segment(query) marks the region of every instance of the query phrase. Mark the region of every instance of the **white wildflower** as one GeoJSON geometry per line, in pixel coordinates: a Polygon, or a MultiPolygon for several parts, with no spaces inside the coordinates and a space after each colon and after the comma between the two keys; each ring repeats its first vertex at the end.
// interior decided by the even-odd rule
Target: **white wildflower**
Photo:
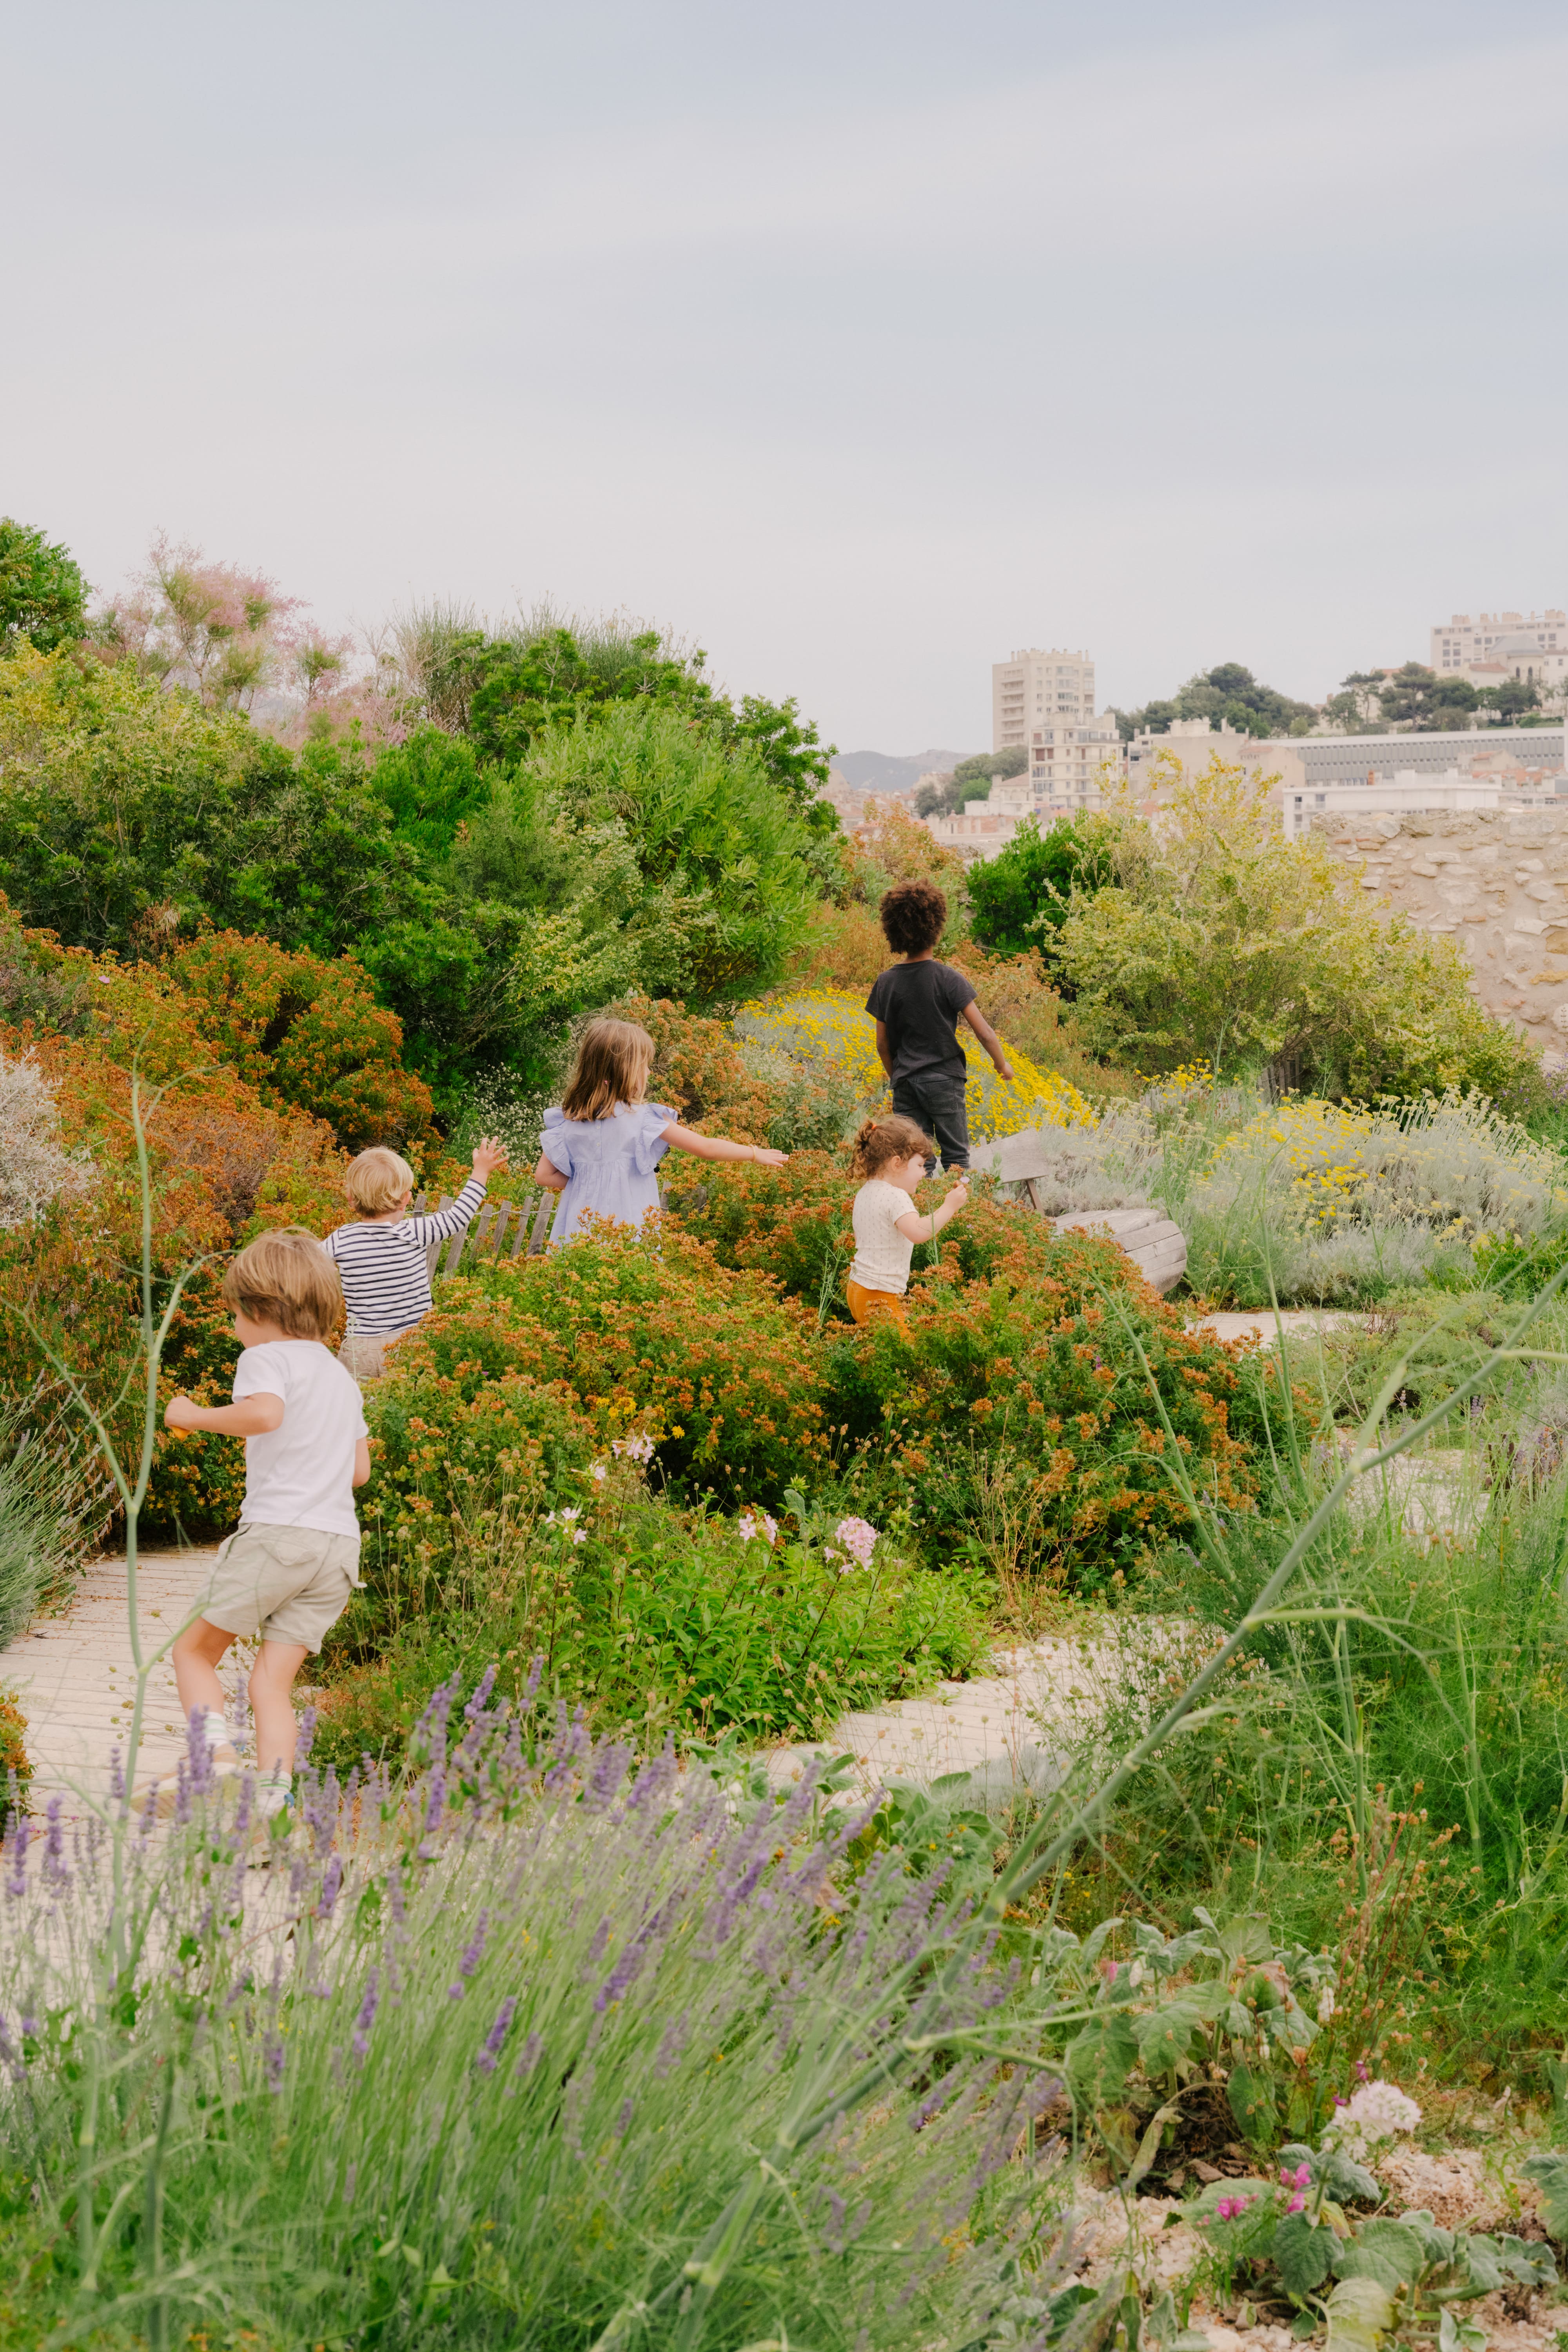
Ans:
{"type": "Polygon", "coordinates": [[[1362,2084],[1344,2106],[1338,2109],[1323,2135],[1323,2147],[1339,2148],[1356,2161],[1363,2161],[1388,2139],[1415,2131],[1423,2115],[1417,2104],[1394,2085],[1380,2078],[1362,2084]]]}

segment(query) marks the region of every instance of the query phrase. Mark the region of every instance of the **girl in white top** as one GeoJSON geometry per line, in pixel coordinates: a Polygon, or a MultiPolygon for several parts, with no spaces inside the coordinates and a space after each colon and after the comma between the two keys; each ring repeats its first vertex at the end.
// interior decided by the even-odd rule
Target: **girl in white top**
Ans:
{"type": "Polygon", "coordinates": [[[562,1246],[576,1234],[586,1217],[637,1227],[659,1207],[658,1165],[670,1148],[711,1161],[749,1161],[773,1167],[784,1165],[787,1154],[765,1147],[702,1135],[678,1123],[673,1108],[644,1099],[657,1048],[651,1035],[635,1024],[601,1017],[584,1030],[562,1105],[544,1110],[542,1154],[534,1173],[541,1185],[562,1194],[550,1235],[551,1247],[562,1246]]]}
{"type": "Polygon", "coordinates": [[[968,1202],[967,1180],[961,1179],[933,1212],[916,1212],[912,1197],[925,1175],[932,1141],[912,1119],[895,1114],[865,1122],[855,1138],[852,1171],[864,1179],[852,1204],[856,1252],[847,1280],[848,1305],[855,1322],[865,1327],[879,1318],[892,1319],[906,1337],[910,1336],[903,1305],[915,1242],[934,1238],[968,1202]]]}

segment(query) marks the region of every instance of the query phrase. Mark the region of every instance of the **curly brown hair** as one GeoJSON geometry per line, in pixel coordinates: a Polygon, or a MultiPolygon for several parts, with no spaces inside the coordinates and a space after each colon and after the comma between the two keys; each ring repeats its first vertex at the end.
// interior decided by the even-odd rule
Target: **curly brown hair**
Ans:
{"type": "Polygon", "coordinates": [[[898,1113],[863,1122],[853,1140],[851,1171],[865,1182],[873,1179],[890,1161],[920,1156],[928,1160],[936,1150],[932,1141],[914,1120],[898,1113]]]}
{"type": "Polygon", "coordinates": [[[948,908],[944,893],[931,881],[921,878],[897,883],[882,897],[879,908],[880,923],[890,949],[900,954],[920,954],[936,946],[945,930],[948,908]]]}

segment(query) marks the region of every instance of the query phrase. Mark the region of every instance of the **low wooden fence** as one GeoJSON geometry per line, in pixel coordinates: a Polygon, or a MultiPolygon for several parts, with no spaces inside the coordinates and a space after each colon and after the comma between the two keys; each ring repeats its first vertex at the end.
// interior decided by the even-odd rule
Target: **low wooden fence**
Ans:
{"type": "MultiPolygon", "coordinates": [[[[426,1271],[432,1280],[454,1273],[463,1262],[515,1260],[525,1255],[541,1255],[545,1249],[561,1193],[542,1189],[526,1192],[520,1201],[486,1202],[467,1227],[448,1238],[432,1243],[426,1252],[426,1271]]],[[[428,1213],[426,1196],[421,1192],[414,1203],[416,1214],[428,1213]]],[[[437,1204],[437,1211],[453,1206],[452,1197],[444,1194],[437,1204]]]]}

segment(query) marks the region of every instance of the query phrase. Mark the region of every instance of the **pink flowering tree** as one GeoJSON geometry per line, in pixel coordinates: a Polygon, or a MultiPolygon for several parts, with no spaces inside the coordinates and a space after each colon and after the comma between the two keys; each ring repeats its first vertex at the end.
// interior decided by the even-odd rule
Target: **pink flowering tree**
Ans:
{"type": "MultiPolygon", "coordinates": [[[[288,677],[303,640],[293,616],[302,609],[301,599],[284,595],[271,578],[231,565],[208,562],[199,550],[159,535],[131,593],[95,616],[94,632],[105,652],[132,660],[146,672],[193,691],[208,708],[248,709],[258,691],[288,677]]],[[[318,647],[331,651],[331,640],[317,639],[318,647]]]]}

